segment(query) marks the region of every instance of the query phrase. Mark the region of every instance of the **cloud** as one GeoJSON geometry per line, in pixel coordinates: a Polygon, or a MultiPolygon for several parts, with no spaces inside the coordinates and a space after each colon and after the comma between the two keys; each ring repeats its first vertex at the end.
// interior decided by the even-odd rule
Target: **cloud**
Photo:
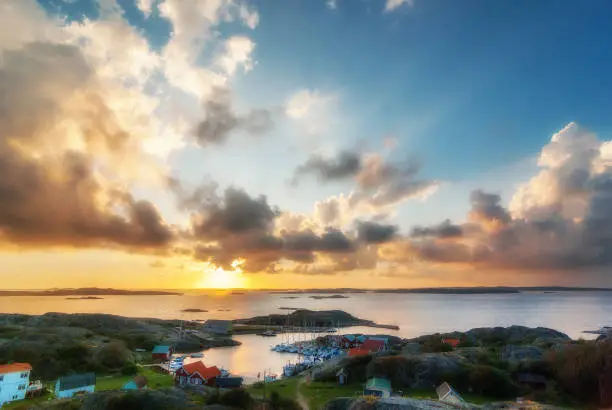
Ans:
{"type": "Polygon", "coordinates": [[[264,109],[254,109],[247,113],[241,114],[234,112],[232,105],[231,95],[229,90],[225,88],[215,88],[210,98],[204,103],[205,119],[198,124],[195,133],[198,143],[202,146],[209,144],[220,144],[224,142],[233,131],[240,130],[245,131],[252,135],[260,135],[270,130],[274,125],[273,114],[270,110],[264,109]]]}
{"type": "Polygon", "coordinates": [[[427,227],[415,227],[412,229],[411,236],[416,238],[423,237],[448,238],[455,238],[463,236],[463,229],[461,226],[452,224],[452,222],[447,219],[438,225],[427,227]]]}
{"type": "Polygon", "coordinates": [[[386,225],[367,221],[363,222],[358,220],[357,225],[358,239],[363,242],[368,244],[375,243],[382,243],[390,241],[397,233],[398,227],[394,225],[386,225]]]}
{"type": "Polygon", "coordinates": [[[217,64],[222,67],[227,74],[231,76],[235,73],[238,67],[242,67],[246,71],[252,70],[253,62],[251,58],[251,54],[255,47],[255,43],[247,37],[243,36],[233,36],[226,40],[224,45],[225,49],[225,53],[219,56],[217,60],[217,64]]]}
{"type": "Polygon", "coordinates": [[[359,154],[348,151],[342,151],[334,158],[328,158],[318,155],[313,155],[303,164],[297,167],[295,171],[294,181],[296,182],[301,175],[313,174],[321,181],[325,182],[344,179],[353,177],[358,173],[361,168],[361,159],[359,154]]]}
{"type": "Polygon", "coordinates": [[[385,258],[406,263],[417,261],[463,264],[491,269],[536,270],[558,271],[610,266],[612,262],[612,173],[606,149],[607,142],[599,141],[594,134],[584,130],[573,122],[552,136],[550,143],[542,149],[538,163],[541,170],[533,178],[519,188],[510,202],[510,211],[503,206],[498,195],[475,190],[470,197],[471,209],[467,217],[468,221],[459,228],[446,221],[441,225],[413,230],[413,239],[404,239],[388,246],[381,253],[385,258]]]}
{"type": "Polygon", "coordinates": [[[384,11],[387,12],[391,12],[405,5],[411,7],[414,5],[414,0],[386,0],[384,11]]]}
{"type": "Polygon", "coordinates": [[[152,262],[148,265],[152,268],[162,268],[166,267],[166,264],[161,260],[157,260],[152,262]]]}
{"type": "Polygon", "coordinates": [[[337,4],[337,0],[327,0],[325,4],[328,9],[333,10],[337,9],[338,5],[337,4]]]}
{"type": "Polygon", "coordinates": [[[117,244],[132,247],[154,247],[167,245],[174,235],[150,202],[136,200],[128,193],[119,188],[105,185],[105,180],[95,168],[93,154],[98,153],[98,165],[107,155],[109,162],[115,157],[126,159],[133,137],[114,123],[111,111],[97,94],[94,74],[78,47],[45,43],[31,43],[18,50],[5,50],[2,55],[3,64],[0,68],[0,90],[4,98],[0,102],[0,208],[0,235],[4,240],[31,245],[103,246],[109,244],[117,244]]]}
{"type": "Polygon", "coordinates": [[[144,14],[145,18],[149,18],[153,11],[154,3],[155,5],[155,0],[136,0],[136,4],[139,10],[144,14]]]}

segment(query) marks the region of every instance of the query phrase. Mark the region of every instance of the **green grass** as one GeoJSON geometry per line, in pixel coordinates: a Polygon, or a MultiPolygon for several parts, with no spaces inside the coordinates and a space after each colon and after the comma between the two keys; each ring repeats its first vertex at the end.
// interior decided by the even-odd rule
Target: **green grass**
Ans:
{"type": "Polygon", "coordinates": [[[34,404],[42,403],[48,401],[52,397],[51,393],[46,393],[36,397],[30,398],[26,398],[25,400],[21,400],[8,403],[2,406],[2,409],[11,409],[16,410],[27,409],[34,404]]]}
{"type": "MultiPolygon", "coordinates": [[[[299,377],[292,377],[265,384],[265,393],[268,398],[273,391],[276,391],[281,397],[289,399],[295,400],[297,396],[297,385],[300,379],[299,377]]],[[[259,398],[263,398],[264,392],[264,386],[258,383],[256,386],[251,386],[247,387],[247,391],[254,397],[259,398]]]]}
{"type": "Polygon", "coordinates": [[[302,394],[308,402],[310,409],[319,409],[323,408],[325,404],[332,399],[340,397],[354,397],[356,393],[363,393],[363,383],[356,383],[345,385],[338,385],[337,383],[327,382],[313,382],[309,383],[305,383],[300,386],[302,394]]]}
{"type": "MultiPolygon", "coordinates": [[[[96,391],[115,390],[121,389],[126,383],[133,379],[134,376],[114,375],[112,376],[98,376],[96,380],[96,391]]],[[[146,376],[148,380],[148,387],[153,389],[158,388],[170,387],[174,384],[171,376],[165,373],[156,372],[150,368],[142,368],[138,374],[141,375],[146,376]]]]}

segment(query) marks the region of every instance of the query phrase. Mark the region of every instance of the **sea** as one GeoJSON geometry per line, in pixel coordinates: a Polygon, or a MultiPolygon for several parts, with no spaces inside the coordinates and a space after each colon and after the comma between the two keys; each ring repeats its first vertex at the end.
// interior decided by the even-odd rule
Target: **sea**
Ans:
{"type": "MultiPolygon", "coordinates": [[[[594,330],[604,326],[612,326],[612,292],[597,291],[579,292],[527,292],[503,294],[416,294],[362,293],[346,294],[347,298],[314,299],[312,294],[279,294],[262,291],[245,291],[240,294],[222,291],[187,291],[183,295],[145,296],[106,296],[97,300],[68,300],[61,296],[33,297],[0,297],[0,313],[43,314],[49,312],[78,313],[104,313],[131,317],[194,320],[244,318],[275,313],[287,314],[292,311],[279,308],[303,308],[315,310],[339,309],[360,318],[399,326],[399,331],[364,327],[343,328],[340,333],[390,334],[405,338],[440,332],[465,331],[473,328],[518,325],[533,327],[546,327],[561,331],[573,338],[593,339],[594,335],[584,334],[583,330],[594,330]],[[186,313],[182,309],[202,309],[208,312],[186,313]]],[[[205,351],[203,360],[207,366],[217,365],[253,381],[265,374],[281,374],[283,365],[298,359],[294,354],[272,352],[269,347],[277,343],[307,339],[315,335],[297,334],[285,335],[270,338],[253,335],[237,335],[233,338],[241,342],[240,346],[211,349],[205,351]]]]}

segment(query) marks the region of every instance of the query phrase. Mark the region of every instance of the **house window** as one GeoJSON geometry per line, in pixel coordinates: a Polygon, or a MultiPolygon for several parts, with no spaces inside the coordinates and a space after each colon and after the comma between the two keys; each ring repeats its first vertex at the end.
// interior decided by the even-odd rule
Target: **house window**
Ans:
{"type": "Polygon", "coordinates": [[[0,382],[2,382],[4,378],[4,375],[0,375],[0,382]]]}
{"type": "Polygon", "coordinates": [[[25,378],[28,377],[28,373],[26,371],[25,373],[21,373],[21,378],[25,378]]]}
{"type": "Polygon", "coordinates": [[[18,395],[14,395],[13,398],[13,400],[17,400],[19,396],[18,395]]]}
{"type": "Polygon", "coordinates": [[[18,390],[25,390],[26,386],[24,385],[19,385],[18,390]]]}

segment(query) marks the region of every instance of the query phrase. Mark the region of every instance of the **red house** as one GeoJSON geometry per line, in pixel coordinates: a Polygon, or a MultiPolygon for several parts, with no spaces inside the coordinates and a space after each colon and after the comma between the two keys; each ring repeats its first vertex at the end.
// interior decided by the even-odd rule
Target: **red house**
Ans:
{"type": "Polygon", "coordinates": [[[442,341],[443,344],[446,344],[452,346],[453,348],[457,347],[460,343],[460,340],[455,338],[443,338],[442,341]]]}
{"type": "Polygon", "coordinates": [[[216,378],[220,376],[221,374],[220,370],[215,366],[210,367],[206,367],[202,361],[198,361],[192,363],[186,364],[176,371],[175,376],[175,381],[182,385],[203,385],[214,386],[216,383],[216,378]]]}
{"type": "Polygon", "coordinates": [[[368,339],[358,347],[361,349],[372,353],[379,352],[385,350],[385,345],[384,341],[380,340],[374,340],[368,339]]]}

